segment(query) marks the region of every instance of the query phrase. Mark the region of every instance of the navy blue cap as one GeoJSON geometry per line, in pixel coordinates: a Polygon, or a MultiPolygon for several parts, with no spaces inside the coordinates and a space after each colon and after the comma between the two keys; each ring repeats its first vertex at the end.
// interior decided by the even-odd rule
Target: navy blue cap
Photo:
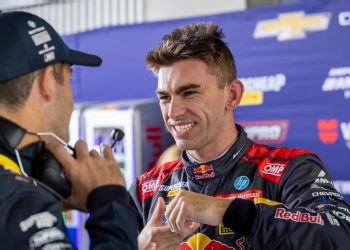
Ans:
{"type": "Polygon", "coordinates": [[[0,12],[0,82],[9,80],[59,62],[70,64],[89,66],[100,66],[103,60],[97,56],[70,49],[63,41],[59,34],[55,31],[51,25],[41,18],[32,14],[24,12],[12,11],[14,12],[0,12]]]}

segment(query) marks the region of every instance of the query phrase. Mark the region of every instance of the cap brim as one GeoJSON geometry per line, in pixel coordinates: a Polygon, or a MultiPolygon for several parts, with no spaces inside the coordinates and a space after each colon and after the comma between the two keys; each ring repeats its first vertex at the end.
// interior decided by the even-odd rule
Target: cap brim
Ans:
{"type": "Polygon", "coordinates": [[[70,49],[69,54],[63,61],[70,64],[87,66],[96,67],[101,65],[102,61],[103,60],[99,57],[98,56],[89,54],[74,50],[70,49]]]}

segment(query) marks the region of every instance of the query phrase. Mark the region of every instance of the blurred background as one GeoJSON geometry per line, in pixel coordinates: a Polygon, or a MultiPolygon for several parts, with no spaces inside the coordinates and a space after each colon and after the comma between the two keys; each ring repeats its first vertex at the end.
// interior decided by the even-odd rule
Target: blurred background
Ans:
{"type": "MultiPolygon", "coordinates": [[[[114,152],[129,185],[138,175],[153,168],[161,155],[174,141],[164,127],[155,94],[157,80],[146,68],[144,58],[148,51],[154,47],[166,33],[181,25],[192,22],[215,22],[223,28],[226,35],[226,41],[236,60],[239,78],[244,83],[246,91],[240,106],[235,113],[236,121],[245,127],[249,137],[258,142],[275,146],[284,146],[310,149],[321,157],[333,178],[335,187],[350,201],[350,24],[350,1],[344,0],[159,0],[0,0],[0,11],[16,10],[27,11],[38,15],[50,22],[63,36],[67,44],[74,48],[100,55],[104,62],[100,68],[88,69],[75,67],[72,84],[76,104],[71,121],[71,145],[79,138],[87,140],[91,149],[102,142],[111,143],[110,133],[115,126],[125,131],[125,138],[115,146],[114,152]]],[[[83,228],[87,216],[76,212],[64,213],[71,238],[80,249],[88,249],[88,237],[83,228]]]]}

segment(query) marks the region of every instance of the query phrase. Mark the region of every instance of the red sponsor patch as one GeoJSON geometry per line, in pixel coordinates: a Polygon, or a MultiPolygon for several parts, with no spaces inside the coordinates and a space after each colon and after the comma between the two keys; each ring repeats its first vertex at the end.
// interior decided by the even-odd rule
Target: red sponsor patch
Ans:
{"type": "Polygon", "coordinates": [[[262,161],[260,165],[258,166],[259,174],[260,174],[262,178],[269,180],[275,183],[279,183],[282,176],[287,166],[285,163],[286,162],[275,162],[277,161],[272,162],[266,161],[262,161]]]}
{"type": "Polygon", "coordinates": [[[302,223],[310,223],[324,225],[324,222],[320,214],[313,215],[309,213],[303,213],[299,211],[298,211],[295,213],[290,212],[283,208],[277,208],[276,212],[274,217],[277,219],[291,220],[292,221],[302,223]]]}
{"type": "Polygon", "coordinates": [[[142,201],[153,196],[158,190],[160,185],[164,179],[166,177],[172,174],[172,172],[167,172],[169,173],[162,173],[156,178],[149,179],[145,181],[139,183],[138,187],[138,191],[140,199],[140,201],[142,201]]]}
{"type": "Polygon", "coordinates": [[[207,179],[215,177],[215,172],[212,166],[210,165],[200,165],[200,166],[194,169],[194,175],[196,180],[207,179]]]}
{"type": "Polygon", "coordinates": [[[332,144],[336,142],[338,138],[338,120],[336,119],[331,119],[327,120],[323,119],[319,119],[317,123],[318,133],[319,138],[322,143],[327,144],[332,144]]]}
{"type": "Polygon", "coordinates": [[[234,199],[238,198],[247,200],[251,200],[255,198],[261,198],[262,196],[262,190],[259,190],[255,189],[253,190],[249,190],[242,192],[238,193],[224,194],[219,194],[214,196],[218,198],[229,199],[234,199]]]}
{"type": "Polygon", "coordinates": [[[198,246],[191,246],[191,244],[186,242],[183,242],[180,246],[179,250],[195,250],[199,249],[208,250],[235,250],[235,248],[229,246],[223,243],[213,240],[214,241],[210,241],[210,243],[203,248],[199,248],[198,246]]]}

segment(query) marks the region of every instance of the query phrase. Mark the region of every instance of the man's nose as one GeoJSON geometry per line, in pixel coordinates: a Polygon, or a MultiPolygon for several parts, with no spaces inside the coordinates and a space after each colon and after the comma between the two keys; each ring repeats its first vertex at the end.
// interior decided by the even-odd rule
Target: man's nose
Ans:
{"type": "Polygon", "coordinates": [[[180,116],[182,116],[185,112],[185,107],[184,102],[180,100],[177,98],[172,98],[172,99],[169,105],[168,113],[168,117],[174,119],[175,119],[180,116]]]}

